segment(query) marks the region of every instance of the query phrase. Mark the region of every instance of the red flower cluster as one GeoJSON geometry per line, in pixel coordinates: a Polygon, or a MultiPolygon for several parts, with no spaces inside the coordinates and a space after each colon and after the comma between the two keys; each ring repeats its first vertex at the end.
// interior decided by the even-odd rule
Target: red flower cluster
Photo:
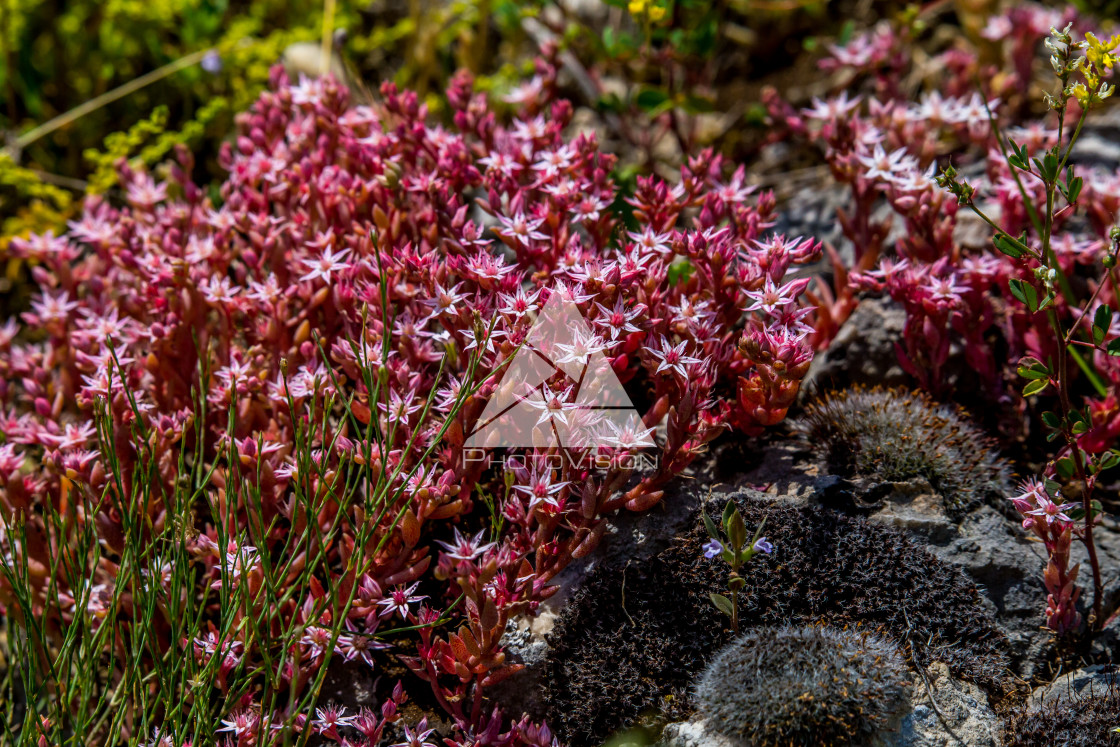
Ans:
{"type": "MultiPolygon", "coordinates": [[[[404,662],[431,687],[464,744],[547,744],[555,741],[547,728],[502,720],[483,693],[519,668],[505,659],[500,640],[510,616],[534,612],[567,562],[592,550],[604,532],[604,517],[620,509],[645,510],[662,499],[664,485],[728,427],[752,433],[782,420],[813,357],[801,299],[806,281],[784,282],[787,269],[819,258],[816,242],[766,235],[775,205],[710,152],[689,159],[677,184],[642,177],[628,196],[611,179],[614,161],[589,134],[565,138],[572,106],[549,98],[556,70],[540,62],[541,94],[505,125],[463,76],[447,91],[453,123],[435,125],[415,94],[384,85],[378,105],[352,106],[346,90],[328,78],[289,84],[280,70],[222,154],[230,176],[213,195],[190,182],[191,154],[181,150],[166,182],[121,166],[128,207],[93,198],[65,236],[34,236],[12,247],[32,262],[40,291],[21,328],[11,323],[1,333],[0,507],[29,528],[22,547],[3,537],[4,551],[25,554],[41,594],[68,594],[64,581],[49,578],[49,555],[60,541],[44,522],[40,507],[80,504],[102,547],[94,578],[109,589],[125,534],[116,504],[136,506],[157,537],[170,519],[167,499],[186,476],[205,476],[206,506],[186,530],[194,560],[210,593],[257,592],[287,583],[275,572],[321,557],[339,576],[283,597],[281,613],[301,626],[282,674],[293,694],[303,692],[332,655],[374,663],[389,624],[412,628],[404,662]],[[575,303],[595,333],[580,349],[600,353],[644,406],[637,431],[657,434],[658,467],[643,474],[622,462],[600,471],[535,450],[503,475],[463,458],[466,438],[536,316],[554,292],[575,303]],[[154,465],[156,486],[138,500],[129,494],[141,456],[154,465]],[[373,482],[381,486],[376,507],[346,498],[373,482]],[[311,556],[290,557],[293,537],[310,537],[311,556]],[[98,410],[109,413],[114,431],[99,434],[93,419],[98,410]],[[324,603],[328,586],[352,600],[341,607],[324,603]],[[182,450],[200,436],[202,447],[184,462],[182,450]],[[201,387],[207,407],[197,408],[193,392],[201,387]],[[310,427],[309,458],[299,453],[310,427]],[[478,496],[494,496],[490,515],[478,496]]],[[[240,666],[271,666],[237,622],[214,619],[210,637],[174,642],[202,661],[221,656],[217,682],[240,666]]],[[[299,714],[297,721],[331,740],[350,727],[350,744],[375,743],[402,698],[399,693],[376,712],[299,714]]],[[[219,730],[229,744],[258,744],[292,713],[272,712],[249,694],[219,730]]],[[[635,439],[620,433],[600,449],[626,452],[635,439]]],[[[107,616],[96,595],[78,615],[107,616]]],[[[428,736],[422,725],[407,735],[414,744],[428,736]]],[[[116,605],[120,630],[133,623],[116,605]]]]}

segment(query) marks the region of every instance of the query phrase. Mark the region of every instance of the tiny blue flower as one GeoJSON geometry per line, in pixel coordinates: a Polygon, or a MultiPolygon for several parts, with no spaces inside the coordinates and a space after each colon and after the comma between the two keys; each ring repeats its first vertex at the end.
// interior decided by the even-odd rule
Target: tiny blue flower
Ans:
{"type": "Polygon", "coordinates": [[[753,544],[753,549],[757,552],[768,554],[772,553],[775,547],[768,541],[766,537],[761,537],[753,544]]]}
{"type": "Polygon", "coordinates": [[[717,540],[713,538],[710,542],[703,546],[705,557],[709,559],[713,558],[719,555],[723,552],[723,545],[717,540]]]}
{"type": "Polygon", "coordinates": [[[211,74],[218,74],[222,69],[222,61],[219,53],[214,50],[209,50],[203,57],[200,63],[202,69],[211,74]]]}

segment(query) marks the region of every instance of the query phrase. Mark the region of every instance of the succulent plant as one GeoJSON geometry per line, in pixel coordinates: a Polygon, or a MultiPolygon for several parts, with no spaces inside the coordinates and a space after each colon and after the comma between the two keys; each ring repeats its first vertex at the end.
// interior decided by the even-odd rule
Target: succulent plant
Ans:
{"type": "Polygon", "coordinates": [[[907,705],[911,681],[908,668],[898,648],[887,639],[857,630],[812,626],[787,626],[754,630],[732,641],[716,655],[704,672],[696,688],[695,705],[710,729],[738,744],[759,747],[798,745],[834,745],[861,744],[888,725],[907,705]]]}
{"type": "Polygon", "coordinates": [[[983,501],[988,495],[1005,495],[1010,487],[1010,469],[994,447],[994,442],[957,407],[936,403],[923,393],[886,389],[860,389],[833,392],[810,404],[798,427],[807,441],[820,445],[829,467],[842,474],[887,481],[925,478],[941,494],[950,513],[960,513],[983,501]]]}

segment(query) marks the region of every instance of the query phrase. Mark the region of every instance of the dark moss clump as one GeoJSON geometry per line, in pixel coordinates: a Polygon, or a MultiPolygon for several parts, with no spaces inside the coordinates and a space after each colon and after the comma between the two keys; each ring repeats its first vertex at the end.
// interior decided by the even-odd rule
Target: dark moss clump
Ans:
{"type": "Polygon", "coordinates": [[[711,729],[737,744],[752,747],[785,747],[789,745],[861,745],[890,726],[891,721],[905,709],[912,684],[910,672],[896,645],[887,639],[860,631],[813,626],[787,627],[759,628],[734,640],[718,653],[701,677],[695,692],[696,707],[711,729]]]}
{"type": "Polygon", "coordinates": [[[840,474],[884,481],[899,481],[924,477],[941,494],[950,512],[961,513],[990,497],[1003,497],[1009,489],[1010,470],[1006,462],[1000,458],[992,440],[968,420],[959,408],[935,403],[922,393],[875,389],[834,392],[808,406],[798,426],[805,438],[822,449],[830,468],[840,474]]]}
{"type": "Polygon", "coordinates": [[[1106,688],[1099,688],[1097,692],[1052,702],[1042,707],[1028,707],[1010,717],[1005,728],[1004,747],[1106,747],[1110,745],[1120,745],[1120,734],[1113,732],[1120,724],[1120,683],[1113,679],[1106,688]]]}
{"type": "MultiPolygon", "coordinates": [[[[777,549],[746,567],[741,613],[744,629],[821,621],[836,627],[855,626],[896,640],[907,657],[927,663],[935,659],[946,662],[954,674],[999,692],[1007,664],[1008,642],[984,611],[975,587],[959,570],[938,560],[895,530],[818,508],[794,508],[741,497],[737,500],[749,527],[768,517],[765,531],[777,549]]],[[[685,718],[692,712],[691,686],[714,652],[732,638],[726,619],[713,607],[708,594],[725,589],[727,566],[704,558],[700,547],[707,538],[697,516],[695,528],[657,556],[625,569],[599,567],[578,591],[553,630],[548,663],[546,702],[548,722],[573,744],[598,743],[615,730],[635,724],[685,718]]]]}

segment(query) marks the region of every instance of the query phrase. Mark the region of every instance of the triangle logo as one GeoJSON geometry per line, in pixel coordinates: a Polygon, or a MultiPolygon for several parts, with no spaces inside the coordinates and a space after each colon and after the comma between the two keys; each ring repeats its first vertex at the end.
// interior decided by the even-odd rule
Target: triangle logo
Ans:
{"type": "Polygon", "coordinates": [[[604,343],[591,329],[575,304],[554,290],[550,294],[522,345],[500,375],[499,383],[466,441],[467,448],[541,448],[558,447],[571,449],[612,448],[640,448],[653,446],[652,430],[645,428],[640,416],[603,352],[604,343]]]}

